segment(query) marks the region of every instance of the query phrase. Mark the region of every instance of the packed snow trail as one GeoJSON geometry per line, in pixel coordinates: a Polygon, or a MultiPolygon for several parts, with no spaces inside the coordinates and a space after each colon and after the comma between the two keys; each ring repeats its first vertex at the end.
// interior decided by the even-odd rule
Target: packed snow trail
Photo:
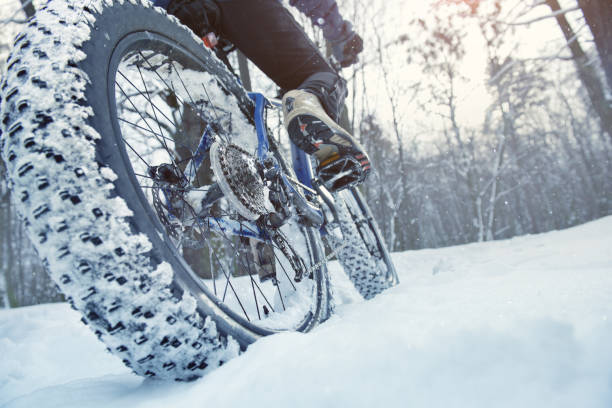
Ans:
{"type": "Polygon", "coordinates": [[[612,216],[568,230],[489,243],[393,254],[402,284],[369,301],[363,302],[338,270],[332,272],[342,304],[333,318],[309,334],[286,333],[266,338],[252,345],[247,352],[202,379],[188,384],[146,381],[130,373],[116,358],[109,355],[91,332],[79,322],[79,315],[62,304],[0,311],[0,406],[15,407],[362,407],[383,406],[446,407],[612,407],[612,216]]]}

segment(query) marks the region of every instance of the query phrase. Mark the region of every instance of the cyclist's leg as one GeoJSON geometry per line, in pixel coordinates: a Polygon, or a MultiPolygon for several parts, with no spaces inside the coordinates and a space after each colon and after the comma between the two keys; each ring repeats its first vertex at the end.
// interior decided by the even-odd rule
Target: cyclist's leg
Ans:
{"type": "Polygon", "coordinates": [[[221,10],[220,34],[235,45],[268,76],[285,90],[294,90],[287,93],[284,98],[285,125],[291,138],[296,145],[319,159],[319,176],[330,181],[328,187],[335,189],[344,188],[364,180],[370,169],[369,160],[363,148],[349,134],[336,123],[346,96],[346,84],[328,63],[297,22],[279,0],[215,0],[221,10]],[[334,174],[346,174],[334,181],[334,174]]]}
{"type": "Polygon", "coordinates": [[[364,180],[370,170],[369,160],[362,146],[353,139],[349,133],[336,123],[346,96],[346,83],[328,63],[297,22],[279,0],[172,0],[169,7],[171,12],[180,14],[180,19],[201,35],[205,32],[201,22],[205,20],[224,38],[230,41],[278,85],[287,92],[283,99],[285,124],[292,141],[303,150],[319,159],[318,173],[322,179],[330,181],[330,189],[344,188],[364,180]],[[337,174],[343,175],[338,180],[337,174]]]}
{"type": "Polygon", "coordinates": [[[221,10],[221,18],[218,26],[221,36],[229,40],[281,88],[286,91],[300,88],[309,90],[318,96],[329,115],[335,118],[346,94],[346,88],[344,82],[328,63],[297,22],[279,0],[215,0],[221,10]]]}

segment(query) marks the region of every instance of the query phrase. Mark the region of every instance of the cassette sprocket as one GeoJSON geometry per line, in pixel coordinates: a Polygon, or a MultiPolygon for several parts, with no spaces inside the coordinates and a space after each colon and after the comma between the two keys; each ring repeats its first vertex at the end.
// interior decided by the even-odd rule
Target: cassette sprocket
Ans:
{"type": "Polygon", "coordinates": [[[224,195],[239,214],[248,220],[254,220],[269,212],[264,204],[268,201],[267,189],[259,163],[256,157],[237,145],[217,141],[211,146],[210,153],[211,165],[218,184],[224,195]]]}

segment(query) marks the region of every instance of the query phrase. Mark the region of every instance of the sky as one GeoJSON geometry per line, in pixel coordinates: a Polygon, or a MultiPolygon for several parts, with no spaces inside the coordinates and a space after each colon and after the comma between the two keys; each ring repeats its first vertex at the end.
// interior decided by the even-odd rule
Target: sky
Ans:
{"type": "MultiPolygon", "coordinates": [[[[465,20],[467,35],[464,40],[466,54],[461,65],[461,75],[467,80],[457,85],[458,115],[460,123],[464,126],[477,129],[481,127],[484,120],[486,108],[491,98],[486,88],[486,54],[484,41],[474,21],[465,20]]],[[[435,0],[377,0],[372,2],[372,10],[380,9],[381,13],[375,15],[370,25],[376,24],[388,41],[403,34],[413,35],[406,23],[415,18],[431,18],[429,7],[435,0]]],[[[527,26],[521,26],[517,31],[517,48],[510,54],[515,58],[537,58],[545,55],[553,55],[564,49],[561,33],[554,19],[546,19],[527,26]]],[[[437,137],[431,132],[431,128],[440,129],[442,124],[440,117],[427,112],[416,104],[410,102],[409,96],[405,96],[400,103],[405,135],[409,138],[415,137],[424,142],[437,137]]],[[[390,129],[392,118],[384,85],[379,69],[371,69],[368,75],[368,98],[370,107],[385,124],[386,129],[390,129]]],[[[393,78],[394,87],[400,87],[404,84],[418,81],[422,74],[417,67],[408,67],[401,57],[387,67],[393,78]]],[[[550,10],[545,6],[534,9],[526,16],[517,20],[524,21],[549,14],[550,10]]],[[[371,41],[364,52],[365,55],[376,53],[371,41]]],[[[571,0],[566,0],[561,6],[568,7],[576,4],[571,0]]],[[[580,17],[580,12],[573,12],[570,16],[580,17]]],[[[515,0],[505,0],[505,6],[515,0]]],[[[343,9],[344,15],[351,15],[347,10],[343,9]]],[[[573,26],[578,29],[578,24],[573,20],[573,26]]],[[[372,39],[366,38],[366,44],[372,39]]],[[[351,3],[347,0],[343,4],[351,3]]]]}

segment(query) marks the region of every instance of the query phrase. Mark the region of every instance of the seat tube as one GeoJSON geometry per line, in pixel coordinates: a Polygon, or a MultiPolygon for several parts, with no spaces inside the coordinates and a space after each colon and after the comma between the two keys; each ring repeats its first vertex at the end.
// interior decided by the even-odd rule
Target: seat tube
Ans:
{"type": "Polygon", "coordinates": [[[264,160],[265,159],[269,149],[269,145],[266,127],[263,116],[266,103],[266,99],[263,94],[259,93],[248,93],[249,97],[255,102],[254,118],[257,135],[258,143],[257,155],[260,160],[264,160]]]}

